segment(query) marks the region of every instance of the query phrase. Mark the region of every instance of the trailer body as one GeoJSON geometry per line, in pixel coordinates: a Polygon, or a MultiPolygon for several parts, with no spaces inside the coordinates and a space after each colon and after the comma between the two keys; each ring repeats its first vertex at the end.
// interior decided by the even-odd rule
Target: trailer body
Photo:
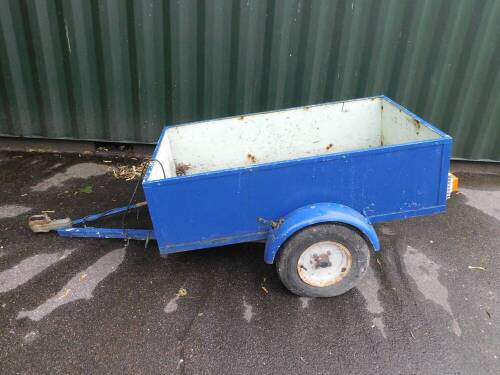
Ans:
{"type": "MultiPolygon", "coordinates": [[[[143,180],[143,187],[160,252],[165,254],[251,241],[275,240],[280,227],[287,228],[291,213],[305,207],[322,207],[326,204],[333,204],[353,210],[369,225],[376,223],[445,211],[452,138],[385,96],[323,104],[194,123],[165,127],[153,155],[153,160],[143,180]]],[[[378,251],[378,240],[358,226],[378,251]]],[[[266,250],[266,262],[272,263],[275,255],[266,250]]],[[[307,225],[306,219],[299,227],[307,225]]]]}

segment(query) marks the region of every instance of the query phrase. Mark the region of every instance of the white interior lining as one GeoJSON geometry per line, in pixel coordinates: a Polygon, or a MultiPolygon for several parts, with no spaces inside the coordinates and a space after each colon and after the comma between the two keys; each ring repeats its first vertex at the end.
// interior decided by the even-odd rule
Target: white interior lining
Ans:
{"type": "MultiPolygon", "coordinates": [[[[378,97],[277,111],[196,123],[173,127],[168,129],[158,149],[157,158],[165,167],[167,177],[184,174],[191,174],[299,158],[309,156],[382,146],[419,140],[440,138],[438,134],[417,121],[411,116],[389,102],[378,97]]],[[[159,165],[154,165],[148,180],[157,180],[164,177],[159,165]]]]}

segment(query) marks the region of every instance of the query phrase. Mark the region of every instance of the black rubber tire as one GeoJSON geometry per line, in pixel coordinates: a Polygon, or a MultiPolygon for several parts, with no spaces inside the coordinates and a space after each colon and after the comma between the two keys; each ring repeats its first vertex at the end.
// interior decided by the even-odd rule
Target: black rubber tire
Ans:
{"type": "Polygon", "coordinates": [[[367,243],[357,230],[349,226],[335,223],[323,223],[304,228],[289,238],[282,246],[277,256],[276,265],[277,272],[283,284],[293,293],[300,296],[311,297],[331,297],[340,295],[346,292],[352,288],[363,278],[369,264],[370,254],[369,247],[367,243]],[[322,287],[315,287],[304,282],[299,275],[297,268],[298,261],[302,253],[313,244],[322,241],[335,241],[345,246],[350,253],[352,261],[350,270],[343,278],[333,285],[322,287]]]}

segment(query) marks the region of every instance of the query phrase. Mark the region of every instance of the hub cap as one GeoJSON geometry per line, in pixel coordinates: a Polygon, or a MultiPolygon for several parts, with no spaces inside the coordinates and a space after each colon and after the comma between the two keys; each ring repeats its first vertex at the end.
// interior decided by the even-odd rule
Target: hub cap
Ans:
{"type": "Polygon", "coordinates": [[[343,245],[337,242],[331,241],[324,241],[313,244],[303,252],[299,258],[297,265],[298,273],[303,282],[315,287],[324,287],[332,285],[339,282],[343,277],[349,273],[352,263],[352,259],[350,251],[343,245]]]}

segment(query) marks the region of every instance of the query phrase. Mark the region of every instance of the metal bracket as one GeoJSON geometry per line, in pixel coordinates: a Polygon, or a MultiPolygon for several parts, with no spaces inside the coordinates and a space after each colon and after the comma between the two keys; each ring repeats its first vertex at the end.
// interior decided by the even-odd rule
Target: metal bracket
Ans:
{"type": "Polygon", "coordinates": [[[259,217],[258,216],[257,221],[262,224],[271,226],[272,229],[276,229],[280,227],[283,223],[284,222],[284,218],[280,218],[277,220],[271,220],[265,219],[261,217],[259,217]]]}

